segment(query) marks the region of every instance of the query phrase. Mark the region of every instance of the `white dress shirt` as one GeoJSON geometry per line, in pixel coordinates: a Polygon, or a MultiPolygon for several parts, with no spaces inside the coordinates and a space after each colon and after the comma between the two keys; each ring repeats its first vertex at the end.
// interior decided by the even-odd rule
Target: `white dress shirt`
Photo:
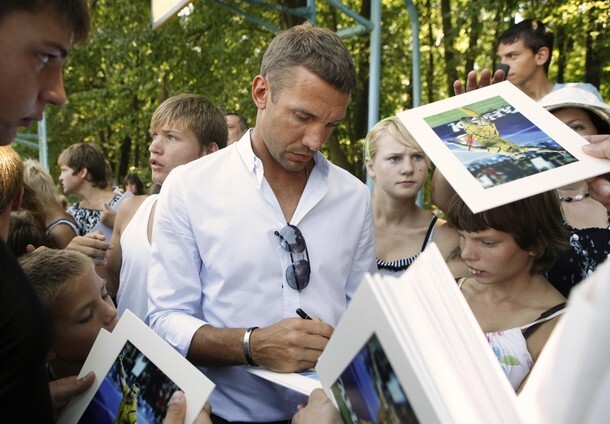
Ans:
{"type": "MultiPolygon", "coordinates": [[[[241,140],[220,151],[174,169],[166,180],[156,208],[151,262],[148,282],[150,326],[185,356],[198,328],[208,323],[216,327],[231,328],[263,327],[271,325],[286,317],[295,317],[298,307],[334,326],[339,320],[365,272],[375,272],[374,229],[369,188],[345,170],[329,163],[319,152],[315,157],[315,164],[291,222],[300,229],[306,241],[311,269],[310,285],[299,293],[286,283],[285,271],[290,263],[290,254],[282,249],[275,231],[279,231],[287,224],[278,201],[265,178],[262,163],[253,153],[249,131],[241,140]]],[[[296,411],[296,405],[305,400],[301,395],[252,375],[241,366],[200,368],[217,385],[210,400],[216,414],[228,420],[257,422],[289,419],[296,411]]]]}

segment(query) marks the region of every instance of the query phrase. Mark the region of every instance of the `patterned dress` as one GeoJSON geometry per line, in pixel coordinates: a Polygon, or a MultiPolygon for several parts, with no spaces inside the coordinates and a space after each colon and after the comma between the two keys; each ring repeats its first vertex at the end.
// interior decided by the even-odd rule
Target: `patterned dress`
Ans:
{"type": "MultiPolygon", "coordinates": [[[[74,219],[78,228],[78,235],[82,236],[90,232],[100,220],[101,210],[94,210],[80,207],[80,202],[77,202],[70,207],[67,211],[74,219]]],[[[122,194],[117,193],[108,204],[111,207],[117,203],[121,198],[122,194]]]]}
{"type": "Polygon", "coordinates": [[[569,241],[570,249],[559,257],[545,276],[549,281],[564,297],[568,297],[571,289],[587,277],[607,258],[610,253],[610,227],[606,228],[591,228],[577,229],[567,226],[571,234],[569,241]]]}
{"type": "MultiPolygon", "coordinates": [[[[492,349],[501,367],[515,391],[518,390],[524,380],[528,375],[534,364],[533,358],[527,347],[527,339],[542,324],[566,312],[566,303],[564,302],[553,307],[544,312],[534,321],[519,327],[493,332],[484,333],[486,338],[492,349]]],[[[466,278],[461,278],[457,280],[460,290],[466,278]]]]}

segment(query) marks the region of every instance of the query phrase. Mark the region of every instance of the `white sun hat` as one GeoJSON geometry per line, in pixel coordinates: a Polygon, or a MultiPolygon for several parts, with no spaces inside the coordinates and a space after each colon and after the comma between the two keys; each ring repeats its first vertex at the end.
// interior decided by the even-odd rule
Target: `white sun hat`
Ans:
{"type": "Polygon", "coordinates": [[[605,103],[599,99],[597,95],[586,88],[582,88],[579,84],[574,84],[565,86],[553,91],[538,102],[549,111],[570,107],[581,108],[589,111],[593,113],[610,125],[610,105],[605,103]]]}

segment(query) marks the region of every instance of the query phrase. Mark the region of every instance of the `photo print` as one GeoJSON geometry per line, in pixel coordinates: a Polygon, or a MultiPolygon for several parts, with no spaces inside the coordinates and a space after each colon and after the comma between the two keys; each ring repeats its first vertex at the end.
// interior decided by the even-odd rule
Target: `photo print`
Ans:
{"type": "Polygon", "coordinates": [[[497,96],[424,118],[426,122],[483,188],[489,188],[572,163],[578,160],[546,133],[527,118],[501,96],[497,96]]]}
{"type": "Polygon", "coordinates": [[[401,423],[410,424],[419,422],[411,406],[400,382],[377,336],[374,333],[331,388],[344,423],[401,423]]]}
{"type": "Polygon", "coordinates": [[[102,382],[79,423],[97,423],[101,424],[118,422],[146,424],[151,423],[161,423],[166,413],[169,400],[178,386],[141,352],[134,345],[128,341],[116,359],[110,370],[102,382]]]}
{"type": "Polygon", "coordinates": [[[474,213],[483,211],[579,181],[610,172],[610,162],[584,154],[582,147],[587,141],[508,81],[505,81],[397,113],[399,118],[435,166],[435,173],[439,172],[474,213]]]}

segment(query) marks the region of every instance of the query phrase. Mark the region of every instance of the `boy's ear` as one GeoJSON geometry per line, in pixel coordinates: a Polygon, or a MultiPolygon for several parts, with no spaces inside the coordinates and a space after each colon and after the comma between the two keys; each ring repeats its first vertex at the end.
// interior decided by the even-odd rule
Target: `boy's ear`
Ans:
{"type": "Polygon", "coordinates": [[[217,143],[216,142],[212,142],[204,146],[200,156],[205,156],[205,155],[213,153],[219,150],[220,149],[217,143]]]}
{"type": "Polygon", "coordinates": [[[550,57],[550,51],[548,47],[542,47],[534,54],[535,60],[537,65],[540,66],[544,65],[549,59],[550,57]]]}
{"type": "Polygon", "coordinates": [[[88,173],[88,169],[86,168],[82,168],[81,170],[77,172],[77,174],[80,178],[85,179],[87,178],[88,173]]]}
{"type": "Polygon", "coordinates": [[[24,193],[24,187],[22,186],[19,191],[17,195],[13,200],[12,204],[11,205],[11,210],[13,211],[17,211],[20,209],[24,193]]]}

